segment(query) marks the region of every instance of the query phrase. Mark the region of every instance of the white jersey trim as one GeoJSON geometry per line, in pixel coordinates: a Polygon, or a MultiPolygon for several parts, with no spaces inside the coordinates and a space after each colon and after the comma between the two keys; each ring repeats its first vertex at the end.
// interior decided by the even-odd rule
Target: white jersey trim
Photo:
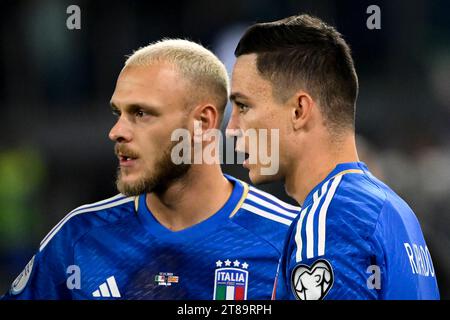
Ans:
{"type": "Polygon", "coordinates": [[[310,259],[315,257],[314,248],[315,239],[318,238],[317,247],[317,256],[323,256],[325,253],[326,227],[326,218],[328,209],[332,199],[342,178],[342,175],[338,175],[324,183],[320,189],[321,193],[319,197],[319,189],[313,195],[313,202],[311,206],[302,210],[300,217],[297,223],[295,237],[294,237],[296,245],[296,262],[301,262],[303,258],[302,253],[303,247],[306,246],[306,258],[310,259]],[[314,231],[314,220],[318,218],[318,228],[316,235],[314,231]],[[302,232],[304,226],[306,230],[306,239],[303,239],[302,232]],[[305,216],[306,218],[305,227],[304,225],[305,216]]]}
{"type": "Polygon", "coordinates": [[[258,215],[273,221],[275,221],[289,226],[292,222],[292,220],[278,216],[272,213],[268,212],[244,202],[244,203],[241,208],[258,215]]]}
{"type": "Polygon", "coordinates": [[[328,208],[333,197],[340,182],[342,178],[342,175],[338,175],[332,183],[329,191],[321,208],[319,213],[318,236],[318,256],[323,256],[325,253],[326,228],[326,219],[328,208]]]}
{"type": "Polygon", "coordinates": [[[295,206],[287,203],[266,192],[250,186],[250,190],[277,203],[278,204],[282,207],[283,207],[287,210],[293,211],[297,213],[297,215],[301,208],[299,206],[295,206]]]}
{"type": "MultiPolygon", "coordinates": [[[[274,211],[280,214],[291,218],[295,218],[298,214],[299,213],[293,213],[286,210],[282,208],[264,200],[263,199],[251,194],[247,194],[247,199],[258,204],[274,211]]],[[[300,207],[298,207],[297,210],[300,211],[300,207]]]]}
{"type": "MultiPolygon", "coordinates": [[[[61,220],[47,235],[41,243],[39,251],[42,251],[48,243],[56,234],[63,226],[65,223],[75,216],[81,214],[89,212],[98,211],[114,207],[132,201],[134,201],[134,197],[127,197],[129,198],[120,199],[114,202],[110,203],[100,206],[93,207],[89,207],[83,210],[76,209],[72,211],[61,220]]],[[[101,201],[97,203],[104,203],[109,201],[115,197],[109,199],[101,201]]]]}

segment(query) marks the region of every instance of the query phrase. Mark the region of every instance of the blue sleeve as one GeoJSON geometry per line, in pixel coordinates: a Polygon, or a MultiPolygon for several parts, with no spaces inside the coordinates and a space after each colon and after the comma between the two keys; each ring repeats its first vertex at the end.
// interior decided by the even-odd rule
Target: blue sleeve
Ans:
{"type": "Polygon", "coordinates": [[[385,283],[382,289],[384,299],[407,300],[425,299],[427,300],[440,298],[435,272],[431,255],[424,238],[418,220],[410,208],[402,201],[398,199],[394,199],[395,201],[388,204],[383,211],[375,232],[375,237],[385,253],[386,264],[385,283]]]}
{"type": "Polygon", "coordinates": [[[24,269],[13,282],[10,289],[2,298],[6,300],[38,300],[71,299],[71,293],[66,284],[67,278],[66,270],[73,262],[73,252],[67,232],[67,226],[64,226],[45,246],[41,246],[37,253],[31,259],[24,269]]]}
{"type": "Polygon", "coordinates": [[[382,281],[384,265],[382,255],[372,243],[373,225],[364,220],[364,212],[351,206],[345,207],[331,205],[327,210],[325,228],[320,225],[324,218],[320,216],[325,212],[318,207],[316,212],[310,208],[305,209],[293,223],[280,268],[280,282],[277,289],[277,299],[319,300],[346,299],[378,299],[380,294],[378,283],[382,281]],[[373,265],[381,267],[377,270],[372,269],[373,265]]]}

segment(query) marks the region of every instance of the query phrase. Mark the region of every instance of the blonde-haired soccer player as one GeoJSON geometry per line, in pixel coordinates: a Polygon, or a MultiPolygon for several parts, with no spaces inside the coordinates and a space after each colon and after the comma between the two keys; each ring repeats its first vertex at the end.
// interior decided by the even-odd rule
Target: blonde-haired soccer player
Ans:
{"type": "MultiPolygon", "coordinates": [[[[219,128],[228,96],[228,79],[224,66],[210,51],[195,43],[185,40],[167,39],[140,49],[130,56],[119,76],[110,102],[117,120],[108,137],[115,142],[115,149],[120,165],[117,180],[117,188],[121,193],[114,197],[74,209],[44,238],[38,251],[24,270],[14,282],[6,298],[11,299],[210,299],[223,300],[270,299],[278,263],[285,235],[299,208],[285,203],[270,195],[222,173],[219,163],[175,163],[171,153],[177,141],[171,140],[172,132],[182,129],[189,133],[191,146],[195,144],[194,123],[199,123],[203,131],[219,128]]],[[[214,142],[204,141],[202,149],[214,142]]]]}

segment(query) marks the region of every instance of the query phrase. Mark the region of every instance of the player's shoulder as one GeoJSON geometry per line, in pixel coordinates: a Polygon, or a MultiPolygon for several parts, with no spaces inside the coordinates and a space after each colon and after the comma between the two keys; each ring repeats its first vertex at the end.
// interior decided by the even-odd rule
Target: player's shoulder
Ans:
{"type": "Polygon", "coordinates": [[[339,220],[343,219],[347,220],[351,217],[358,218],[363,223],[375,225],[379,217],[384,206],[389,199],[386,191],[380,184],[378,180],[367,171],[338,175],[327,182],[325,200],[330,199],[329,203],[330,219],[335,219],[339,220]]]}
{"type": "Polygon", "coordinates": [[[118,194],[112,197],[96,202],[79,206],[71,211],[61,220],[56,224],[40,243],[39,251],[42,251],[48,244],[53,239],[57,236],[67,238],[72,242],[76,241],[81,236],[93,228],[115,223],[120,220],[128,217],[134,213],[135,203],[136,197],[128,197],[122,194],[118,194]]]}
{"type": "Polygon", "coordinates": [[[361,170],[355,170],[342,174],[337,174],[317,186],[308,197],[297,219],[293,224],[290,245],[296,248],[296,261],[303,261],[330,254],[340,254],[339,252],[351,252],[353,249],[355,254],[360,254],[364,251],[369,252],[371,247],[370,240],[374,232],[386,198],[385,193],[361,170]]]}
{"type": "Polygon", "coordinates": [[[384,223],[387,218],[391,223],[395,220],[402,221],[417,220],[412,210],[402,198],[388,186],[376,177],[368,170],[364,170],[362,174],[352,174],[342,175],[340,184],[335,194],[333,202],[330,207],[336,213],[331,215],[331,219],[335,219],[339,220],[344,219],[348,220],[348,217],[354,217],[354,220],[365,224],[370,225],[374,228],[378,225],[384,223]]]}
{"type": "Polygon", "coordinates": [[[386,192],[380,185],[376,179],[366,170],[355,171],[343,174],[338,174],[324,183],[320,189],[316,190],[313,196],[313,203],[306,214],[305,220],[312,219],[317,219],[312,215],[317,215],[319,237],[321,232],[327,235],[320,238],[324,241],[331,242],[335,241],[345,243],[346,240],[352,243],[359,242],[366,242],[370,240],[375,232],[384,208],[388,199],[386,192]],[[332,230],[334,232],[326,232],[332,230]]]}
{"type": "Polygon", "coordinates": [[[356,172],[339,175],[334,177],[332,182],[339,183],[337,190],[336,197],[337,201],[359,204],[363,203],[370,204],[370,209],[379,210],[387,199],[387,195],[379,180],[372,175],[369,171],[356,171],[356,172]]]}
{"type": "Polygon", "coordinates": [[[300,211],[300,207],[285,202],[272,195],[253,186],[247,184],[244,182],[238,181],[244,185],[244,191],[242,203],[236,213],[232,218],[233,223],[237,224],[246,229],[255,235],[268,241],[280,251],[284,242],[289,227],[300,211]]]}
{"type": "Polygon", "coordinates": [[[391,235],[395,234],[397,237],[401,234],[400,230],[404,230],[410,237],[414,234],[421,237],[422,233],[419,222],[414,212],[404,199],[403,199],[393,190],[386,184],[375,177],[372,176],[371,179],[382,191],[385,195],[385,199],[377,224],[378,230],[391,235]]]}

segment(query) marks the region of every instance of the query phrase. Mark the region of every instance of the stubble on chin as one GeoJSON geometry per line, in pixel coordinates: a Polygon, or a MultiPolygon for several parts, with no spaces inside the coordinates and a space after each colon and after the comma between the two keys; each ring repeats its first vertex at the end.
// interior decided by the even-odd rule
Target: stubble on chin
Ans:
{"type": "Polygon", "coordinates": [[[126,171],[123,173],[119,167],[117,174],[116,183],[117,190],[126,196],[137,196],[141,194],[154,192],[163,193],[172,184],[186,175],[190,168],[191,164],[174,164],[171,158],[171,151],[174,144],[164,151],[159,160],[155,164],[153,169],[146,169],[142,174],[142,175],[132,182],[125,182],[122,176],[126,174],[126,171]]]}

